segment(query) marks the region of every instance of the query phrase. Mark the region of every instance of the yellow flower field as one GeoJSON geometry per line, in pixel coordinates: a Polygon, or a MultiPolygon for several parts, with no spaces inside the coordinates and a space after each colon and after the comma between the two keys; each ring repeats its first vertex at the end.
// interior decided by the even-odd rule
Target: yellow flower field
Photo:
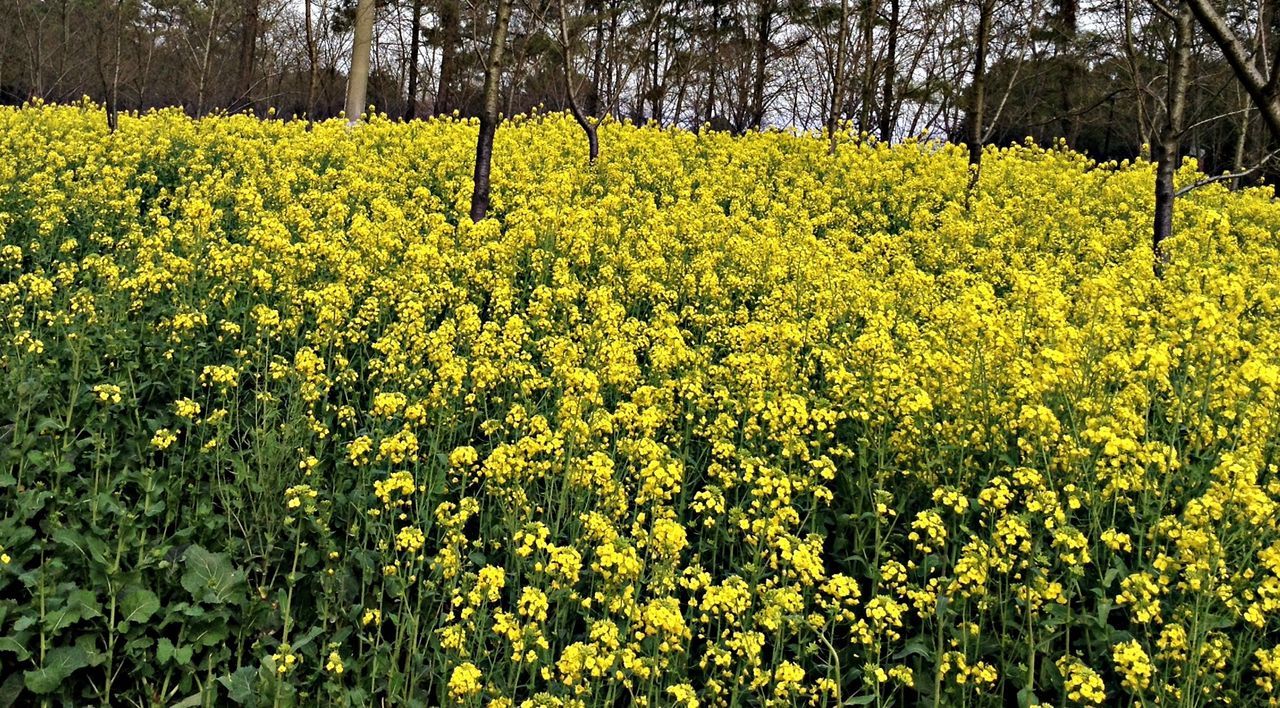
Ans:
{"type": "Polygon", "coordinates": [[[1233,193],[1216,184],[1181,198],[1164,278],[1152,275],[1150,164],[1098,165],[1072,153],[1016,148],[989,151],[969,204],[963,150],[920,141],[888,146],[847,137],[833,157],[824,138],[776,131],[735,137],[605,123],[599,164],[588,167],[578,126],[565,116],[515,118],[498,129],[491,220],[467,219],[475,126],[466,122],[262,122],[244,115],[193,121],[174,111],[124,117],[114,135],[93,106],[0,110],[0,696],[49,704],[647,706],[846,705],[1280,705],[1280,209],[1267,189],[1233,193]]]}

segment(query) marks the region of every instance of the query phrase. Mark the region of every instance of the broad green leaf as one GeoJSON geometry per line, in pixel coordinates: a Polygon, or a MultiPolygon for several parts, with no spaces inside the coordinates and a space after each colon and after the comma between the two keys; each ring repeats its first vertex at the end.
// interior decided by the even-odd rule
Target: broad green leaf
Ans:
{"type": "Polygon", "coordinates": [[[241,705],[254,705],[256,676],[258,672],[256,668],[246,666],[239,669],[229,676],[220,677],[218,681],[228,690],[229,698],[234,702],[241,705]]]}
{"type": "Polygon", "coordinates": [[[156,656],[157,662],[163,664],[168,663],[172,657],[174,650],[174,646],[171,640],[167,638],[162,638],[158,640],[156,647],[156,656]]]}
{"type": "Polygon", "coordinates": [[[41,695],[52,693],[73,673],[89,664],[89,657],[83,649],[74,646],[56,647],[48,652],[41,668],[24,672],[24,682],[28,690],[41,695]]]}
{"type": "Polygon", "coordinates": [[[120,601],[121,622],[130,623],[142,623],[150,619],[160,608],[160,603],[156,594],[144,588],[134,587],[126,590],[120,601]]]}
{"type": "Polygon", "coordinates": [[[211,604],[230,604],[236,600],[245,580],[244,572],[233,570],[227,554],[213,553],[199,546],[193,545],[185,552],[185,570],[180,582],[196,601],[211,604]]]}

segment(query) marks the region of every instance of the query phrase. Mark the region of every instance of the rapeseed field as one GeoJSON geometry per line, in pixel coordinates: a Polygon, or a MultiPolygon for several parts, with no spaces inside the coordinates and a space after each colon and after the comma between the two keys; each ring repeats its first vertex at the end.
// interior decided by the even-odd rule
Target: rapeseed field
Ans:
{"type": "Polygon", "coordinates": [[[890,146],[846,135],[832,157],[823,137],[776,131],[735,136],[604,123],[596,166],[568,116],[517,117],[498,129],[491,219],[469,221],[474,122],[275,122],[234,115],[194,121],[173,110],[122,117],[114,134],[93,106],[0,108],[0,702],[88,705],[705,706],[1280,705],[1280,210],[1268,188],[1231,193],[1219,183],[1182,196],[1162,278],[1153,273],[1151,164],[1096,165],[1078,154],[1027,147],[989,149],[973,194],[962,148],[917,140],[890,146]]]}

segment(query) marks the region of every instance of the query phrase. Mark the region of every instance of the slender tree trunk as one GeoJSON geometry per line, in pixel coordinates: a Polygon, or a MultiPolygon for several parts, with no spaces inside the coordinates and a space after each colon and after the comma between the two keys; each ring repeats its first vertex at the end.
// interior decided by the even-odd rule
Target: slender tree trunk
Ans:
{"type": "MultiPolygon", "coordinates": [[[[660,69],[660,34],[655,23],[652,35],[652,71],[651,76],[652,82],[651,89],[652,117],[660,127],[663,119],[663,108],[662,104],[663,96],[659,81],[660,69]]],[[[656,12],[662,12],[660,5],[656,12]]]]}
{"type": "Polygon", "coordinates": [[[604,60],[604,37],[603,4],[602,0],[592,0],[589,6],[591,11],[594,24],[594,41],[590,89],[587,99],[586,111],[593,117],[599,118],[601,105],[601,85],[604,60]]]}
{"type": "Polygon", "coordinates": [[[348,126],[353,126],[359,123],[366,107],[366,98],[368,78],[370,70],[370,61],[373,23],[375,11],[375,0],[359,0],[356,12],[351,67],[348,79],[345,112],[348,126]]]}
{"type": "Polygon", "coordinates": [[[214,34],[219,6],[219,2],[214,2],[210,9],[209,23],[206,31],[204,48],[202,52],[201,63],[197,85],[196,118],[204,116],[209,69],[211,61],[212,45],[214,41],[214,34]]]}
{"type": "Polygon", "coordinates": [[[559,0],[557,4],[559,24],[559,34],[562,52],[564,85],[567,99],[572,115],[584,132],[588,140],[589,156],[589,163],[594,164],[598,156],[599,151],[597,129],[585,116],[576,99],[572,78],[572,65],[571,42],[568,32],[568,23],[565,5],[566,0],[559,0]]]}
{"type": "Polygon", "coordinates": [[[413,120],[417,114],[419,71],[419,63],[421,28],[422,0],[413,0],[412,23],[409,59],[408,86],[408,97],[405,115],[405,120],[413,120]]]}
{"type": "Polygon", "coordinates": [[[708,79],[708,94],[704,124],[711,125],[715,116],[716,89],[718,78],[720,38],[720,31],[722,0],[712,0],[712,19],[710,35],[710,42],[711,46],[708,79]]]}
{"type": "MultiPolygon", "coordinates": [[[[1243,173],[1245,166],[1245,157],[1248,141],[1250,124],[1252,116],[1250,112],[1252,105],[1246,94],[1238,126],[1238,133],[1234,150],[1232,168],[1232,172],[1236,174],[1243,173]]],[[[1238,189],[1241,185],[1244,177],[1237,177],[1232,180],[1232,189],[1238,189]]]]}
{"type": "Polygon", "coordinates": [[[774,8],[772,0],[761,0],[757,20],[757,33],[755,45],[755,70],[753,79],[751,128],[758,130],[762,128],[765,111],[765,91],[767,66],[774,8]]]}
{"type": "Polygon", "coordinates": [[[1060,125],[1068,145],[1073,146],[1077,143],[1078,123],[1075,114],[1075,106],[1073,90],[1078,83],[1082,68],[1076,58],[1076,48],[1078,32],[1078,10],[1079,0],[1059,0],[1059,8],[1055,38],[1056,49],[1064,69],[1059,85],[1060,125]]]}
{"type": "Polygon", "coordinates": [[[885,72],[879,118],[880,118],[879,135],[881,141],[887,143],[892,140],[897,114],[895,106],[898,37],[900,29],[900,0],[890,0],[890,15],[887,30],[885,72]]]}
{"type": "Polygon", "coordinates": [[[115,10],[115,27],[114,32],[116,41],[114,54],[108,111],[107,117],[109,130],[114,133],[119,127],[119,94],[120,72],[122,57],[123,13],[124,0],[117,0],[115,10]]]}
{"type": "Polygon", "coordinates": [[[832,99],[827,123],[828,141],[828,154],[834,155],[838,144],[838,138],[837,134],[844,101],[844,87],[846,82],[845,71],[845,64],[848,40],[848,0],[841,0],[839,21],[837,31],[836,55],[833,76],[832,99]]]}
{"type": "Polygon", "coordinates": [[[498,0],[488,60],[486,66],[482,111],[480,115],[473,180],[474,184],[470,212],[471,219],[475,222],[482,220],[488,213],[490,201],[490,175],[493,145],[498,119],[499,84],[503,57],[513,0],[498,0]]]}
{"type": "Polygon", "coordinates": [[[305,37],[308,65],[308,72],[305,99],[305,109],[309,120],[314,118],[316,97],[318,86],[317,47],[314,34],[314,25],[312,5],[313,0],[304,0],[305,37]]]}
{"type": "Polygon", "coordinates": [[[1187,2],[1180,2],[1176,19],[1176,37],[1173,55],[1168,62],[1167,103],[1164,122],[1156,139],[1152,140],[1152,149],[1156,163],[1155,202],[1153,245],[1156,274],[1160,275],[1167,260],[1162,244],[1172,233],[1175,195],[1174,178],[1179,162],[1179,144],[1184,128],[1185,103],[1191,63],[1192,16],[1187,2]]]}
{"type": "Polygon", "coordinates": [[[994,6],[994,0],[979,0],[979,20],[976,40],[971,102],[968,119],[968,145],[970,172],[970,191],[975,186],[979,176],[983,149],[983,137],[986,83],[986,65],[994,6]]]}
{"type": "Polygon", "coordinates": [[[457,0],[440,0],[438,11],[441,33],[441,61],[438,84],[433,108],[433,112],[437,115],[448,113],[454,109],[453,87],[456,68],[457,49],[460,41],[459,19],[459,9],[457,0]]]}
{"type": "Polygon", "coordinates": [[[260,0],[243,0],[236,88],[237,93],[232,110],[241,110],[254,104],[251,96],[260,14],[260,0]]]}
{"type": "Polygon", "coordinates": [[[68,0],[60,0],[60,17],[61,45],[59,53],[57,85],[61,85],[63,78],[67,75],[66,68],[66,60],[72,51],[70,47],[70,34],[68,4],[68,0]]]}
{"type": "Polygon", "coordinates": [[[870,131],[871,125],[872,105],[874,101],[875,72],[874,59],[874,22],[878,7],[876,0],[864,0],[860,26],[862,39],[863,67],[858,126],[859,131],[870,131]]]}

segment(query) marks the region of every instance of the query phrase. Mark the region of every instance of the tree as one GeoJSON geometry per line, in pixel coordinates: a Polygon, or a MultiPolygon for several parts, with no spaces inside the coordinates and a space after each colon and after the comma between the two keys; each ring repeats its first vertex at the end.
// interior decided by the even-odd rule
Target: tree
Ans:
{"type": "Polygon", "coordinates": [[[349,127],[358,124],[366,108],[366,95],[370,69],[370,59],[375,9],[375,0],[359,0],[356,12],[350,74],[348,80],[345,114],[349,127]]]}
{"type": "Polygon", "coordinates": [[[1160,273],[1167,257],[1161,245],[1171,235],[1174,212],[1174,178],[1180,157],[1180,143],[1184,129],[1187,88],[1191,65],[1192,19],[1190,5],[1182,0],[1174,11],[1175,35],[1172,53],[1168,61],[1165,116],[1158,134],[1153,138],[1151,147],[1156,166],[1154,230],[1152,241],[1156,272],[1160,273]]]}
{"type": "Polygon", "coordinates": [[[889,22],[887,27],[885,71],[879,117],[880,118],[879,133],[880,140],[887,143],[891,141],[896,120],[895,103],[895,89],[897,77],[897,51],[900,27],[900,0],[889,0],[890,8],[889,22]]]}
{"type": "Polygon", "coordinates": [[[411,46],[409,56],[407,98],[405,116],[406,120],[411,120],[416,117],[419,88],[419,65],[421,34],[422,6],[422,0],[413,0],[412,9],[411,46]]]}
{"type": "Polygon", "coordinates": [[[492,32],[490,49],[486,65],[483,95],[483,105],[479,118],[479,129],[476,148],[470,216],[473,222],[478,222],[487,216],[490,204],[490,174],[494,139],[498,122],[499,82],[513,0],[498,0],[492,32]]]}
{"type": "Polygon", "coordinates": [[[558,0],[557,4],[558,14],[558,26],[561,49],[564,83],[567,101],[574,119],[583,130],[588,140],[589,156],[589,163],[594,164],[598,156],[599,150],[597,128],[585,116],[576,99],[572,75],[571,39],[569,35],[567,14],[565,8],[566,0],[558,0]]]}
{"type": "Polygon", "coordinates": [[[433,107],[434,114],[439,115],[452,111],[454,107],[453,86],[455,79],[458,47],[460,43],[460,33],[459,29],[460,15],[457,0],[439,0],[438,13],[440,32],[440,47],[441,57],[438,84],[433,107]]]}
{"type": "Polygon", "coordinates": [[[841,0],[839,14],[835,52],[835,64],[833,74],[832,98],[827,126],[829,143],[828,152],[834,155],[837,145],[837,134],[844,101],[843,91],[845,84],[845,67],[848,39],[848,0],[841,0]]]}
{"type": "Polygon", "coordinates": [[[994,9],[994,0],[978,0],[979,17],[975,44],[974,65],[968,121],[968,133],[967,142],[969,157],[971,190],[979,178],[983,148],[984,120],[986,93],[987,53],[989,48],[994,9]]]}
{"type": "Polygon", "coordinates": [[[256,49],[259,31],[260,11],[260,0],[242,0],[242,10],[239,40],[240,44],[237,71],[236,97],[232,107],[236,110],[242,109],[252,105],[252,96],[256,49]]]}

